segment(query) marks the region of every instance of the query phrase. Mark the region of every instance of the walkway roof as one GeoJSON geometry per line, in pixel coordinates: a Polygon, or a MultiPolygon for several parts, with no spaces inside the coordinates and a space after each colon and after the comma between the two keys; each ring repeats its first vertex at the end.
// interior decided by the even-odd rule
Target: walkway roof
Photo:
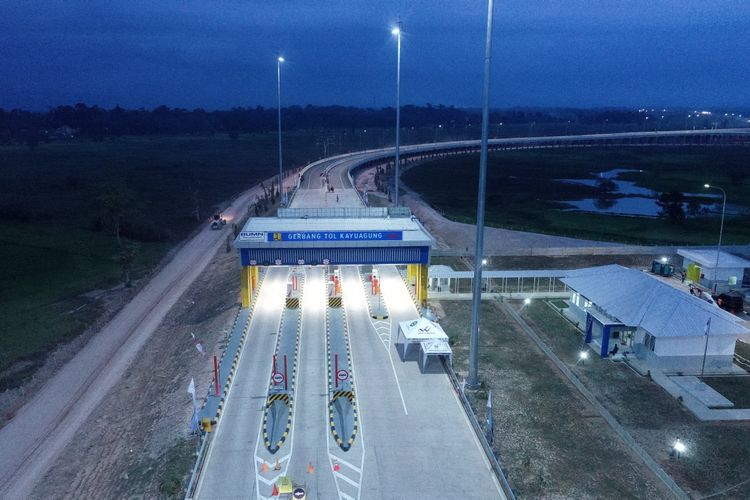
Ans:
{"type": "Polygon", "coordinates": [[[656,337],[705,336],[707,323],[711,319],[709,335],[748,335],[750,331],[740,324],[741,320],[733,315],[690,294],[670,286],[643,272],[618,265],[609,265],[578,270],[578,275],[560,279],[571,288],[580,293],[608,314],[629,326],[639,326],[656,337]]]}

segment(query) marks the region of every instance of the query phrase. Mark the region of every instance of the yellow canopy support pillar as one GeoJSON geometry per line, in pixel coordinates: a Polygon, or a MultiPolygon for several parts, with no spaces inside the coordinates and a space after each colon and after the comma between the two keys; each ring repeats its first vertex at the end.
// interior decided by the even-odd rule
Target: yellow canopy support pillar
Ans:
{"type": "Polygon", "coordinates": [[[429,280],[428,275],[428,266],[423,264],[419,264],[415,266],[417,286],[416,289],[416,293],[417,299],[420,305],[425,307],[428,299],[428,284],[429,280]]]}
{"type": "Polygon", "coordinates": [[[411,288],[412,286],[412,291],[416,292],[415,288],[417,280],[417,265],[413,264],[407,264],[407,281],[411,288]]]}
{"type": "Polygon", "coordinates": [[[246,308],[250,306],[252,300],[253,286],[252,288],[251,268],[244,265],[241,269],[241,300],[242,308],[246,308]]]}
{"type": "Polygon", "coordinates": [[[257,289],[259,282],[259,267],[257,266],[250,266],[251,278],[251,287],[253,291],[257,290],[257,289]]]}

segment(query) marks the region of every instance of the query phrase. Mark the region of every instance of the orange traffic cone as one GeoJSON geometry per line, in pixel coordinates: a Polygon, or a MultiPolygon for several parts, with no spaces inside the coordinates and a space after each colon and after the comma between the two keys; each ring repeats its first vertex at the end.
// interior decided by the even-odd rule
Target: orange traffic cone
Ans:
{"type": "Polygon", "coordinates": [[[277,459],[274,466],[274,470],[279,471],[281,468],[279,459],[277,459]]]}
{"type": "Polygon", "coordinates": [[[271,496],[275,497],[279,495],[279,492],[278,487],[276,483],[274,483],[272,491],[271,496]]]}
{"type": "Polygon", "coordinates": [[[309,462],[307,468],[307,472],[308,474],[312,474],[314,472],[314,468],[311,462],[309,462]]]}
{"type": "Polygon", "coordinates": [[[263,463],[261,467],[261,472],[268,472],[269,468],[267,463],[264,460],[263,463]]]}
{"type": "Polygon", "coordinates": [[[340,464],[337,462],[335,462],[333,467],[333,471],[337,472],[340,471],[340,464]]]}

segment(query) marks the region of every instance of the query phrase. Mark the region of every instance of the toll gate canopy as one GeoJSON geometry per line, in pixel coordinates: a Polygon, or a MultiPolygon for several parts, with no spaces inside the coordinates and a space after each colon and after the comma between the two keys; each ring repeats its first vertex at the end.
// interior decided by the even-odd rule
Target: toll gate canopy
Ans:
{"type": "Polygon", "coordinates": [[[235,240],[235,247],[240,250],[241,266],[303,265],[417,264],[428,264],[434,239],[408,209],[401,207],[396,209],[376,208],[350,208],[281,209],[277,217],[257,217],[249,219],[235,240]]]}

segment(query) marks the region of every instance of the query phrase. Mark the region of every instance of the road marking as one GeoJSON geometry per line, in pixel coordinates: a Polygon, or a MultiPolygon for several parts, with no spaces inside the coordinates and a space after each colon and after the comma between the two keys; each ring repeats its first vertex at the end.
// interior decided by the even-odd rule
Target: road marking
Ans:
{"type": "Polygon", "coordinates": [[[358,489],[360,488],[360,484],[356,482],[348,477],[344,475],[339,472],[334,471],[333,474],[334,476],[339,478],[352,485],[353,486],[358,489]]]}

